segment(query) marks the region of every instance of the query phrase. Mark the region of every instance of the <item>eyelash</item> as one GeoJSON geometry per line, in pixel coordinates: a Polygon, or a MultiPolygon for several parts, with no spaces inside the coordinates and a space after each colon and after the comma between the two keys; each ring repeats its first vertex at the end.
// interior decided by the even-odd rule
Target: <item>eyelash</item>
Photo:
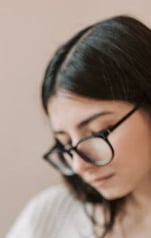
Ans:
{"type": "Polygon", "coordinates": [[[112,128],[111,124],[110,126],[108,126],[98,131],[99,130],[95,131],[91,131],[92,135],[96,133],[97,132],[103,132],[104,130],[108,130],[112,129],[112,128]]]}

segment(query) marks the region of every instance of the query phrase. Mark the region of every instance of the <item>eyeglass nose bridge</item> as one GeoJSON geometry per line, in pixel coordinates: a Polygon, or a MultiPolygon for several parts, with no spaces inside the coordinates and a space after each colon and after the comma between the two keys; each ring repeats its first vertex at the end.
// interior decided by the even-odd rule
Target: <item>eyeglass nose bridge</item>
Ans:
{"type": "Polygon", "coordinates": [[[77,153],[77,148],[76,147],[78,146],[74,145],[76,146],[70,146],[69,148],[65,148],[65,152],[69,154],[71,157],[72,159],[73,157],[72,151],[73,151],[77,153]]]}
{"type": "Polygon", "coordinates": [[[68,154],[71,158],[72,159],[73,159],[73,155],[72,151],[74,151],[80,158],[81,159],[87,162],[92,163],[91,160],[87,159],[82,153],[83,152],[80,152],[77,148],[78,144],[82,141],[81,140],[74,146],[70,146],[70,147],[65,149],[64,152],[68,154]]]}
{"type": "Polygon", "coordinates": [[[80,158],[82,160],[88,163],[95,164],[90,160],[92,159],[90,159],[80,151],[78,150],[76,146],[72,146],[74,147],[70,147],[70,149],[66,151],[71,157],[71,159],[73,159],[73,155],[71,151],[74,151],[80,158]]]}

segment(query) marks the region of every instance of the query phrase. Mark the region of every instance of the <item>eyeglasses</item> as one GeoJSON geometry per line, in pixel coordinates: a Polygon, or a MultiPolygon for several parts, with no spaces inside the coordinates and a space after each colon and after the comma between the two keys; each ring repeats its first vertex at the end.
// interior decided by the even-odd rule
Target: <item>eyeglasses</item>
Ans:
{"type": "Polygon", "coordinates": [[[108,141],[108,136],[120,125],[136,111],[140,106],[141,105],[136,105],[134,108],[125,115],[115,124],[103,130],[94,133],[90,135],[86,136],[82,138],[77,142],[75,146],[71,146],[68,148],[65,146],[56,138],[56,143],[45,155],[44,153],[43,159],[44,159],[49,163],[56,169],[64,175],[69,176],[71,176],[75,174],[74,169],[73,171],[72,165],[74,157],[72,151],[76,152],[83,160],[96,166],[104,166],[108,164],[113,160],[115,153],[113,148],[109,140],[108,141]]]}

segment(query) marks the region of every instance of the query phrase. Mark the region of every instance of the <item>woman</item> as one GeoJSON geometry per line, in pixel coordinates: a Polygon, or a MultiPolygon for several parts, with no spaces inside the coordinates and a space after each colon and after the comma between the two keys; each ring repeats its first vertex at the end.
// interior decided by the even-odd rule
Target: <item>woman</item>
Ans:
{"type": "Polygon", "coordinates": [[[42,102],[51,124],[54,141],[50,150],[44,155],[44,159],[48,162],[63,175],[65,185],[54,187],[44,192],[35,198],[22,214],[16,225],[7,237],[11,238],[26,237],[26,238],[51,237],[63,238],[68,237],[74,238],[87,237],[111,238],[132,237],[150,237],[151,233],[150,225],[151,215],[150,201],[151,195],[150,183],[151,179],[151,124],[150,120],[151,110],[151,72],[150,68],[151,56],[151,30],[139,21],[131,17],[125,16],[116,16],[90,26],[79,32],[57,50],[47,67],[42,87],[42,102]]]}

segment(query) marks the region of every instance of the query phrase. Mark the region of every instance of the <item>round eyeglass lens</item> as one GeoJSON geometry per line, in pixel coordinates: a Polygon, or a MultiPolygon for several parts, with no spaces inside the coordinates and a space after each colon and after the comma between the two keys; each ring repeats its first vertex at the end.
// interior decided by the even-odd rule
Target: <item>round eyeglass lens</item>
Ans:
{"type": "Polygon", "coordinates": [[[64,151],[64,153],[58,149],[55,149],[51,154],[49,159],[50,163],[62,173],[65,175],[70,176],[74,174],[75,174],[71,167],[71,162],[72,158],[66,153],[64,151]]]}
{"type": "Polygon", "coordinates": [[[109,163],[112,159],[113,155],[113,152],[111,147],[103,138],[99,137],[92,137],[94,138],[89,138],[82,141],[78,144],[77,148],[81,155],[82,157],[82,155],[92,162],[93,164],[93,162],[97,165],[105,165],[109,163]]]}

